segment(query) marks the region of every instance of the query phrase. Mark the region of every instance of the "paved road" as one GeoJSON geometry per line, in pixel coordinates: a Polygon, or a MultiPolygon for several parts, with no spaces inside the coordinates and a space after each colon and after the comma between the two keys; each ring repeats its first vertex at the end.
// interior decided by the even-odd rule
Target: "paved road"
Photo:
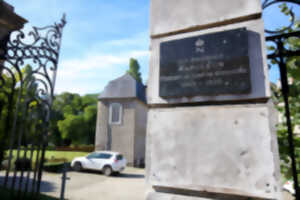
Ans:
{"type": "MultiPolygon", "coordinates": [[[[71,179],[67,181],[65,193],[65,198],[71,200],[141,200],[145,199],[146,194],[145,175],[145,169],[139,169],[127,167],[124,172],[118,175],[107,177],[102,174],[98,172],[68,172],[67,175],[71,179]]],[[[60,197],[61,182],[61,178],[62,174],[49,173],[45,172],[43,174],[43,181],[41,185],[41,192],[48,195],[56,197],[60,197]]],[[[3,170],[0,174],[1,183],[4,176],[3,170]]]]}
{"type": "MultiPolygon", "coordinates": [[[[145,199],[146,191],[145,179],[144,178],[145,172],[143,169],[127,168],[122,174],[110,177],[107,177],[97,172],[70,172],[66,175],[71,179],[67,181],[65,194],[65,198],[72,200],[136,200],[140,200],[145,199]]],[[[54,185],[51,190],[47,190],[47,189],[43,184],[41,189],[43,193],[53,196],[59,197],[60,193],[61,179],[61,174],[58,175],[54,174],[44,173],[43,178],[44,181],[53,183],[54,185]]]]}
{"type": "MultiPolygon", "coordinates": [[[[132,168],[128,167],[123,173],[117,176],[107,177],[97,172],[68,172],[67,176],[71,178],[71,179],[67,181],[65,194],[65,198],[69,200],[142,200],[146,199],[147,188],[145,184],[145,178],[144,180],[145,170],[141,169],[132,168]]],[[[43,174],[43,181],[41,185],[41,192],[48,195],[56,197],[60,197],[61,182],[61,178],[62,174],[49,173],[45,172],[43,174]]],[[[295,200],[288,192],[283,192],[284,200],[295,200]]],[[[4,177],[4,171],[0,171],[0,185],[3,181],[4,177]]]]}

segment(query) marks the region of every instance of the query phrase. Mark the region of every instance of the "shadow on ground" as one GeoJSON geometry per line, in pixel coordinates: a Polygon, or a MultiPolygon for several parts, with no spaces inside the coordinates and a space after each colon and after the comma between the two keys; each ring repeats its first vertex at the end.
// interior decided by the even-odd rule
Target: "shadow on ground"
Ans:
{"type": "MultiPolygon", "coordinates": [[[[142,174],[140,174],[126,173],[125,172],[123,173],[116,174],[116,173],[111,175],[110,177],[115,178],[124,178],[139,179],[145,178],[146,177],[142,174]]],[[[88,170],[83,170],[79,172],[76,173],[80,173],[93,174],[98,175],[105,176],[102,172],[98,171],[88,170]]]]}
{"type": "MultiPolygon", "coordinates": [[[[46,181],[41,181],[40,191],[43,192],[52,192],[56,190],[57,189],[53,183],[46,181]]],[[[25,175],[23,178],[22,182],[20,183],[21,180],[19,176],[16,177],[15,185],[15,189],[18,189],[20,184],[21,184],[21,189],[24,190],[25,190],[25,186],[27,178],[26,177],[26,172],[25,175]]],[[[33,182],[33,180],[34,179],[30,178],[28,180],[28,190],[26,191],[31,191],[33,182]]],[[[13,179],[13,175],[11,174],[12,175],[8,177],[8,186],[10,187],[12,183],[13,179]]],[[[1,175],[0,176],[0,185],[2,186],[4,184],[5,176],[1,175]]]]}
{"type": "Polygon", "coordinates": [[[142,174],[136,174],[124,173],[120,173],[122,174],[115,175],[112,177],[121,178],[125,178],[140,179],[144,178],[146,177],[142,174]]]}

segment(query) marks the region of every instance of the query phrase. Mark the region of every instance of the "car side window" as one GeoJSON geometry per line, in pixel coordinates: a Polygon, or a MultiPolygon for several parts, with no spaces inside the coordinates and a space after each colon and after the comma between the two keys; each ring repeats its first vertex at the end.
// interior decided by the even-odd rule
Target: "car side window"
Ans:
{"type": "Polygon", "coordinates": [[[120,155],[120,154],[116,156],[117,160],[122,160],[123,159],[123,155],[120,155]]]}
{"type": "Polygon", "coordinates": [[[87,158],[92,159],[109,159],[113,156],[111,154],[103,153],[97,153],[96,152],[89,154],[87,157],[87,158]]]}
{"type": "Polygon", "coordinates": [[[98,158],[103,159],[109,159],[113,156],[110,154],[104,153],[100,153],[102,154],[99,154],[98,158]]]}

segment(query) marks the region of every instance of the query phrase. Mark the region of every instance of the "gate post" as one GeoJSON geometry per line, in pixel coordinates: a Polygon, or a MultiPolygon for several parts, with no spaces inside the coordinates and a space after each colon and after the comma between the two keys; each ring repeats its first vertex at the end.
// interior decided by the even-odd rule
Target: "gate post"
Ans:
{"type": "Polygon", "coordinates": [[[275,125],[277,120],[277,114],[270,99],[271,95],[270,91],[266,58],[264,27],[261,4],[261,0],[250,0],[246,1],[234,0],[221,1],[213,0],[151,0],[150,31],[151,44],[150,51],[149,77],[147,91],[147,102],[150,108],[148,112],[146,163],[146,181],[155,191],[147,193],[147,200],[175,200],[233,199],[237,200],[246,199],[272,199],[281,200],[280,167],[275,125]]]}
{"type": "Polygon", "coordinates": [[[3,62],[3,56],[5,52],[6,44],[9,38],[11,32],[15,30],[19,30],[19,29],[23,28],[24,24],[27,23],[27,20],[18,15],[14,12],[14,7],[8,4],[1,0],[0,1],[0,57],[1,62],[3,62]]]}

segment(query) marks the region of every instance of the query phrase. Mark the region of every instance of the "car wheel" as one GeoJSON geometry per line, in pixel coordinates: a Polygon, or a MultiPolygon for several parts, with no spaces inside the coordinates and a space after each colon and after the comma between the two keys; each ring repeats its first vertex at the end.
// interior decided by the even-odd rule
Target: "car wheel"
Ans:
{"type": "Polygon", "coordinates": [[[82,170],[82,166],[80,162],[76,162],[74,165],[74,167],[73,167],[75,171],[81,171],[82,170]]]}
{"type": "Polygon", "coordinates": [[[109,166],[105,166],[103,170],[104,175],[106,176],[110,176],[112,173],[112,168],[109,166]]]}

